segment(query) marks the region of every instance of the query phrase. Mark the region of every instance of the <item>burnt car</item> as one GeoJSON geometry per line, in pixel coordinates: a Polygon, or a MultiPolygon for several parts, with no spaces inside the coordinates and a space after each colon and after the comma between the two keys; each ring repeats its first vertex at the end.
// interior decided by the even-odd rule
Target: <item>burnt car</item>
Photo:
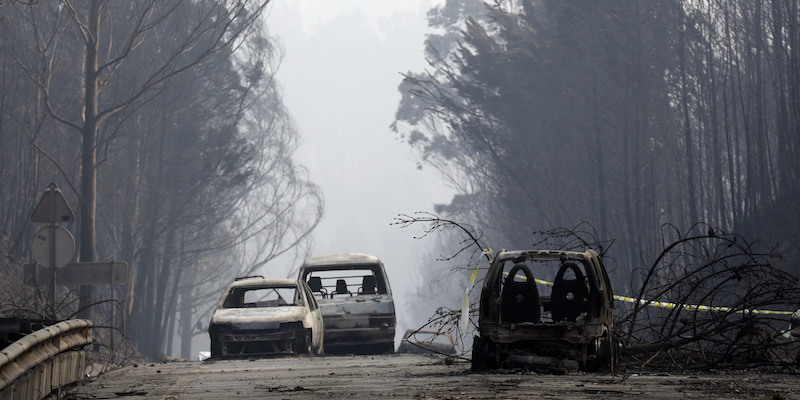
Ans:
{"type": "Polygon", "coordinates": [[[401,342],[397,350],[398,353],[432,353],[448,355],[452,355],[457,353],[453,339],[452,334],[448,331],[433,329],[408,329],[405,333],[401,342]]]}
{"type": "Polygon", "coordinates": [[[613,295],[609,279],[600,256],[593,250],[582,252],[551,250],[535,250],[507,251],[503,250],[495,256],[486,275],[480,297],[478,335],[474,338],[472,354],[472,370],[481,370],[502,367],[525,367],[548,370],[594,370],[603,366],[611,366],[615,356],[612,313],[613,295]],[[537,278],[552,285],[537,285],[537,278]]]}
{"type": "Polygon", "coordinates": [[[306,282],[292,279],[267,279],[260,277],[238,278],[227,287],[212,316],[208,331],[211,339],[211,358],[232,357],[257,357],[292,353],[301,354],[323,354],[324,327],[321,312],[306,282]]]}
{"type": "Polygon", "coordinates": [[[383,263],[376,256],[360,253],[345,253],[314,257],[306,261],[299,270],[299,280],[306,282],[311,289],[322,311],[326,337],[325,342],[325,353],[350,353],[367,354],[390,353],[394,352],[394,342],[396,319],[393,298],[383,263]]]}

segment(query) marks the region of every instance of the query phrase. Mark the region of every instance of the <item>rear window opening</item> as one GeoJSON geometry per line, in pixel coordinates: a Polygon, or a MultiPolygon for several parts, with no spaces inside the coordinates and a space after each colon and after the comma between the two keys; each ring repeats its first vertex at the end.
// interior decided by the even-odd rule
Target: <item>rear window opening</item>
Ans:
{"type": "Polygon", "coordinates": [[[225,300],[222,308],[259,308],[304,305],[304,301],[300,297],[296,286],[288,287],[259,287],[251,288],[243,287],[233,288],[225,300]]]}
{"type": "Polygon", "coordinates": [[[329,298],[387,294],[385,281],[381,275],[371,268],[344,268],[342,269],[308,270],[303,278],[308,284],[316,298],[329,298]]]}

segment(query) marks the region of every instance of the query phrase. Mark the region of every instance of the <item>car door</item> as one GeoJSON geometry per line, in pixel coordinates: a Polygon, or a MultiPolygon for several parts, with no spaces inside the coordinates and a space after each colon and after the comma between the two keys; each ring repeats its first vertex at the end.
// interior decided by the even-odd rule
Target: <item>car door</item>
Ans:
{"type": "Polygon", "coordinates": [[[324,325],[321,311],[310,289],[305,281],[299,280],[303,288],[302,292],[305,297],[308,308],[314,321],[314,327],[312,330],[312,345],[317,351],[317,353],[321,354],[324,348],[323,342],[324,340],[324,325]]]}

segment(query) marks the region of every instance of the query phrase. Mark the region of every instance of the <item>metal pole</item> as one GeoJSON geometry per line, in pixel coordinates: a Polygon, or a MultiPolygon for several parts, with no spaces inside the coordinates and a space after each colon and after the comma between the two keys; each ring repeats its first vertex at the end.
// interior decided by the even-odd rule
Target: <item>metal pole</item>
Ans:
{"type": "Polygon", "coordinates": [[[110,335],[110,353],[113,358],[115,351],[114,344],[115,340],[116,320],[115,286],[115,271],[113,259],[110,263],[111,272],[110,273],[110,280],[111,302],[110,301],[111,309],[111,327],[112,327],[110,335]]]}
{"type": "Polygon", "coordinates": [[[51,315],[52,319],[56,320],[56,223],[55,225],[56,217],[56,213],[55,188],[49,186],[47,191],[50,201],[50,230],[49,228],[50,236],[50,266],[52,275],[51,284],[51,315]]]}

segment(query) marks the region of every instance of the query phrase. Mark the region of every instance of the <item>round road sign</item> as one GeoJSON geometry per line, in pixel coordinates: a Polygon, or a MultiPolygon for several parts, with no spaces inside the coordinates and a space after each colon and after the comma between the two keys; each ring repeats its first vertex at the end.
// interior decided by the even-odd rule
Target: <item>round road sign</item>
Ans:
{"type": "Polygon", "coordinates": [[[47,226],[36,232],[31,244],[31,252],[35,261],[46,267],[53,268],[59,268],[65,265],[71,261],[75,252],[75,242],[71,233],[65,228],[61,226],[47,226]],[[55,250],[55,265],[50,265],[53,261],[51,254],[53,246],[55,250]]]}

